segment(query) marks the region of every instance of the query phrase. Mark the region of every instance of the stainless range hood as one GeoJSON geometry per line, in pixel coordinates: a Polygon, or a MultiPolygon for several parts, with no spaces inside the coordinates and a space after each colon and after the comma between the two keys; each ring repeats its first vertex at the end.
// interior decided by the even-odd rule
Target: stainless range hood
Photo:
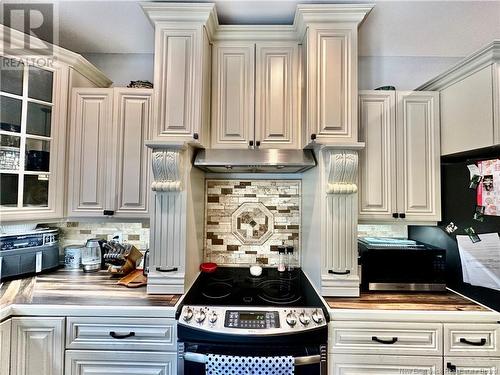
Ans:
{"type": "Polygon", "coordinates": [[[314,167],[316,163],[312,150],[260,149],[256,150],[250,149],[200,149],[197,153],[195,158],[194,165],[199,168],[207,172],[222,173],[298,173],[314,167]]]}

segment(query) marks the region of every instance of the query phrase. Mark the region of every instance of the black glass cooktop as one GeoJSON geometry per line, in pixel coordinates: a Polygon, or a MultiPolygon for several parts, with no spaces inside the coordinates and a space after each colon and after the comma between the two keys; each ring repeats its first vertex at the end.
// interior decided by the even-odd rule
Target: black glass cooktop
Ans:
{"type": "Polygon", "coordinates": [[[222,306],[279,306],[284,307],[288,306],[299,307],[323,307],[322,302],[304,274],[299,268],[289,272],[279,272],[273,268],[264,268],[261,276],[255,277],[250,274],[249,268],[229,267],[219,267],[214,273],[201,273],[184,298],[183,303],[193,305],[222,306]]]}

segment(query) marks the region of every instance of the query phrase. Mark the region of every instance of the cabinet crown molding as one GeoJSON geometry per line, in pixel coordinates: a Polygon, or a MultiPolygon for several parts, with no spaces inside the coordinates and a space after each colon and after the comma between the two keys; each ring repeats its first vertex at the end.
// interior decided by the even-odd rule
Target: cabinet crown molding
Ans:
{"type": "Polygon", "coordinates": [[[24,47],[28,45],[40,48],[46,47],[48,43],[38,38],[27,35],[19,31],[0,24],[0,55],[7,56],[11,56],[5,46],[10,45],[10,48],[16,50],[16,55],[11,57],[18,57],[31,60],[29,58],[37,59],[41,57],[51,59],[56,66],[60,63],[68,65],[86,77],[99,87],[109,87],[113,82],[102,72],[88,61],[82,55],[60,47],[56,45],[52,45],[53,51],[52,55],[33,55],[24,47]],[[29,42],[27,45],[25,39],[27,37],[29,42]]]}
{"type": "Polygon", "coordinates": [[[421,91],[439,91],[453,84],[467,76],[476,72],[491,64],[500,63],[500,39],[497,39],[466,57],[448,70],[418,87],[414,90],[421,91]]]}

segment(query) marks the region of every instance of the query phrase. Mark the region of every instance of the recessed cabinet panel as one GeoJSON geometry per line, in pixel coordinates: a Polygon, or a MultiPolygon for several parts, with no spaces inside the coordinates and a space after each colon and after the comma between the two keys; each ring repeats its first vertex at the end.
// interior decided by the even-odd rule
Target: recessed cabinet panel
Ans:
{"type": "Polygon", "coordinates": [[[24,317],[22,318],[12,318],[12,336],[11,359],[11,375],[63,375],[64,335],[64,318],[24,317]]]}
{"type": "Polygon", "coordinates": [[[117,202],[116,211],[123,216],[129,214],[135,216],[148,213],[148,195],[150,175],[150,151],[144,144],[145,140],[149,139],[151,104],[151,96],[149,91],[141,92],[136,89],[122,89],[115,94],[115,118],[117,129],[118,148],[117,153],[117,183],[119,187],[116,191],[117,195],[117,202]]]}
{"type": "Polygon", "coordinates": [[[176,367],[177,353],[171,353],[130,352],[108,351],[98,351],[68,350],[66,353],[65,375],[107,375],[111,374],[130,375],[172,375],[176,374],[176,367]]]}
{"type": "Polygon", "coordinates": [[[253,138],[254,114],[254,43],[236,45],[227,43],[214,44],[213,52],[214,56],[213,67],[213,99],[212,144],[213,148],[235,147],[246,148],[250,139],[253,138]]]}
{"type": "Polygon", "coordinates": [[[165,136],[190,136],[193,131],[192,102],[194,91],[194,66],[193,55],[198,31],[194,30],[172,30],[168,29],[162,31],[160,35],[161,40],[160,51],[162,58],[160,66],[157,67],[160,79],[156,80],[156,87],[158,87],[158,99],[159,121],[156,136],[160,137],[165,136]]]}
{"type": "Polygon", "coordinates": [[[359,102],[360,140],[365,142],[366,146],[359,154],[360,159],[359,188],[359,200],[360,210],[359,215],[360,219],[392,218],[392,213],[397,212],[396,205],[396,163],[395,154],[396,150],[395,137],[395,92],[375,93],[368,91],[360,93],[359,102]]]}
{"type": "Polygon", "coordinates": [[[437,92],[397,92],[397,125],[396,136],[398,151],[398,177],[399,181],[398,204],[400,211],[405,213],[408,219],[435,221],[440,221],[440,181],[439,176],[440,160],[439,137],[439,108],[437,92]]]}
{"type": "Polygon", "coordinates": [[[297,99],[298,63],[298,45],[292,42],[288,44],[284,43],[258,43],[256,49],[256,109],[255,140],[260,141],[261,147],[296,148],[298,144],[297,113],[298,103],[297,99]]]}
{"type": "Polygon", "coordinates": [[[82,215],[92,215],[105,209],[107,204],[105,191],[106,177],[106,172],[108,168],[109,139],[113,136],[111,130],[112,112],[111,114],[112,103],[111,98],[112,90],[82,89],[74,90],[72,106],[73,110],[71,131],[70,150],[69,185],[68,190],[71,197],[69,206],[70,214],[78,212],[82,215]]]}

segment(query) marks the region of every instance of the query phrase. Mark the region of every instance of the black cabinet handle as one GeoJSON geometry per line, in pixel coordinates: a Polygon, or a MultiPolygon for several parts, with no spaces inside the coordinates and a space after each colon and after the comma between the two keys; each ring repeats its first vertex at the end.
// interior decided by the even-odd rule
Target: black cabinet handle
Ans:
{"type": "Polygon", "coordinates": [[[447,365],[447,369],[451,372],[456,372],[456,366],[454,365],[450,362],[448,362],[447,365]]]}
{"type": "Polygon", "coordinates": [[[115,339],[124,339],[126,338],[135,336],[135,332],[130,332],[127,334],[117,334],[116,332],[112,331],[108,334],[115,339]]]}
{"type": "Polygon", "coordinates": [[[314,133],[312,133],[310,137],[312,141],[316,140],[316,134],[314,133]]]}
{"type": "Polygon", "coordinates": [[[406,217],[405,213],[400,213],[399,216],[399,218],[404,219],[406,217]]]}
{"type": "Polygon", "coordinates": [[[260,141],[256,141],[256,147],[260,147],[261,143],[260,141]]]}
{"type": "Polygon", "coordinates": [[[342,271],[340,271],[328,270],[328,273],[338,275],[345,275],[350,274],[350,270],[342,271]]]}
{"type": "Polygon", "coordinates": [[[392,216],[394,218],[398,218],[399,216],[399,214],[397,213],[393,213],[392,216]]]}
{"type": "Polygon", "coordinates": [[[485,338],[481,338],[479,342],[475,341],[470,341],[465,338],[460,338],[460,343],[462,343],[474,346],[485,346],[487,341],[485,338]]]}
{"type": "Polygon", "coordinates": [[[253,147],[254,143],[254,141],[252,140],[249,141],[249,146],[252,147],[253,147]]]}
{"type": "Polygon", "coordinates": [[[156,271],[161,272],[173,272],[178,271],[178,268],[176,267],[170,268],[156,267],[156,271]]]}
{"type": "Polygon", "coordinates": [[[381,339],[376,336],[372,336],[372,341],[374,341],[382,344],[386,344],[388,345],[396,343],[398,340],[398,338],[396,337],[391,338],[393,339],[387,340],[381,339]]]}
{"type": "Polygon", "coordinates": [[[112,216],[114,215],[114,211],[112,210],[104,210],[103,213],[103,215],[108,216],[112,216]]]}
{"type": "Polygon", "coordinates": [[[193,135],[193,139],[198,140],[199,138],[199,134],[198,133],[194,133],[193,135]]]}

